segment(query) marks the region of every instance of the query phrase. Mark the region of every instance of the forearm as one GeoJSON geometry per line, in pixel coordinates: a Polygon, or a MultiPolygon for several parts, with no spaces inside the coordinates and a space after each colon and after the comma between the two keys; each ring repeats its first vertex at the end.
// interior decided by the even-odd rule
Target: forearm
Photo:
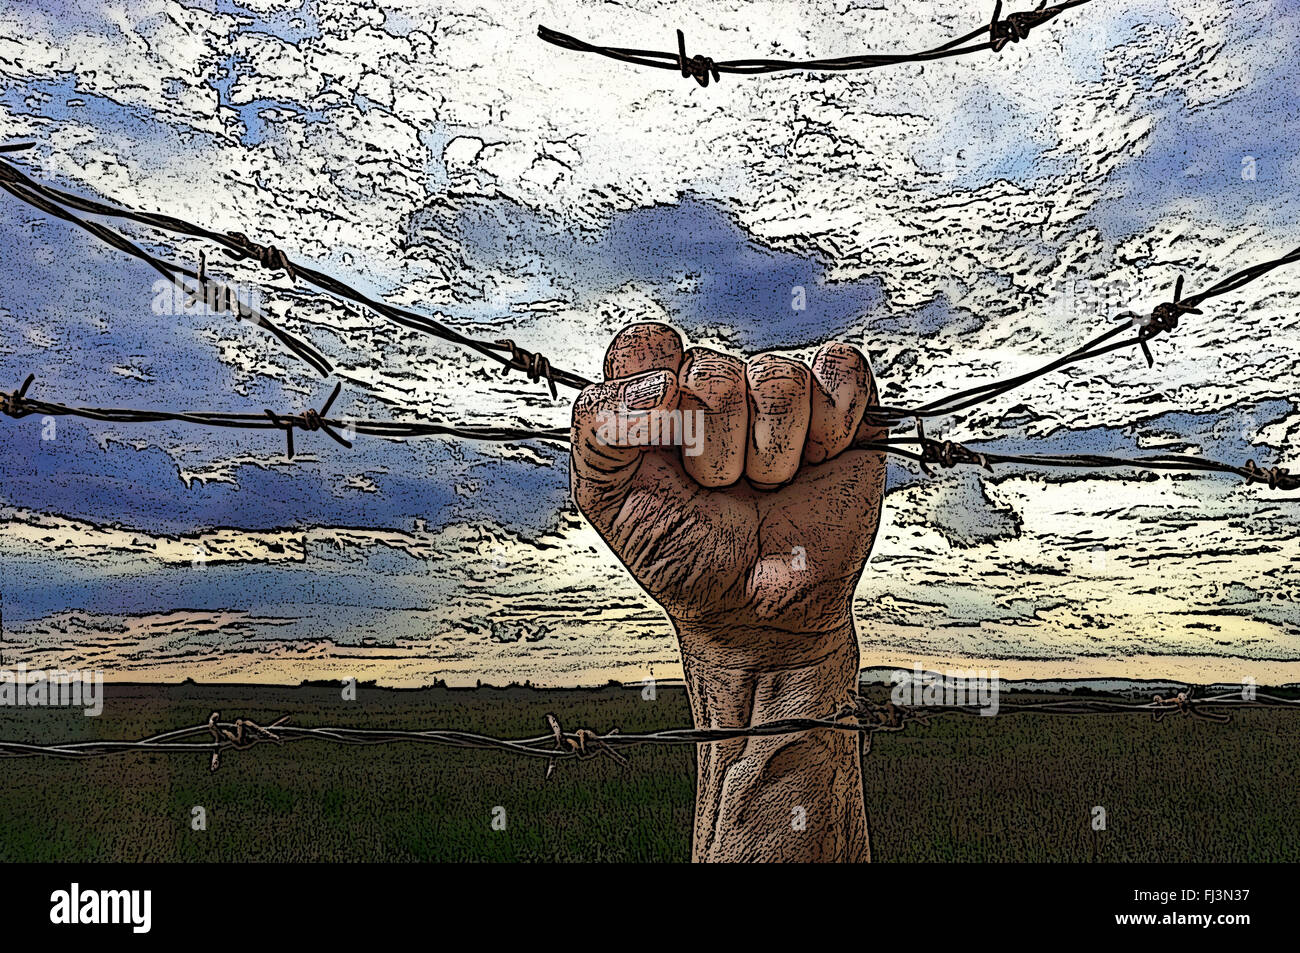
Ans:
{"type": "MultiPolygon", "coordinates": [[[[813,861],[866,861],[868,853],[858,736],[852,733],[824,730],[699,745],[693,860],[702,861],[804,860],[813,861]]],[[[695,722],[698,727],[744,727],[789,718],[826,718],[838,711],[857,684],[858,652],[852,626],[847,624],[835,631],[801,634],[758,628],[748,632],[749,639],[718,638],[717,631],[703,633],[679,626],[687,688],[695,722]]]]}

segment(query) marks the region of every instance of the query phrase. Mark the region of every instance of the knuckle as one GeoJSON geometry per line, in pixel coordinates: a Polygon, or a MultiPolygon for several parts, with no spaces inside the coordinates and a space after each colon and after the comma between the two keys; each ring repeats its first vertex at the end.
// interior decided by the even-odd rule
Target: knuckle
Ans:
{"type": "Polygon", "coordinates": [[[854,405],[869,401],[874,390],[874,383],[868,359],[857,347],[841,342],[827,342],[818,352],[813,362],[814,376],[825,396],[837,404],[846,402],[854,405]]]}
{"type": "Polygon", "coordinates": [[[867,359],[858,347],[844,342],[832,341],[825,344],[819,349],[813,363],[814,368],[824,372],[863,379],[869,372],[867,359]]]}
{"type": "Polygon", "coordinates": [[[674,328],[660,322],[640,322],[629,325],[618,332],[607,349],[604,362],[604,373],[607,378],[622,377],[632,372],[655,369],[676,370],[682,356],[682,344],[680,336],[674,328]]]}
{"type": "Polygon", "coordinates": [[[743,468],[713,464],[700,464],[692,462],[694,458],[688,458],[688,471],[693,480],[700,485],[708,489],[721,489],[735,484],[743,473],[743,468]]]}
{"type": "Polygon", "coordinates": [[[791,392],[801,387],[807,388],[809,376],[809,368],[801,362],[780,355],[764,354],[752,359],[747,366],[747,377],[750,388],[761,391],[791,392]]]}
{"type": "Polygon", "coordinates": [[[743,407],[746,387],[745,366],[739,359],[703,348],[693,348],[686,352],[684,360],[684,372],[681,379],[682,386],[701,401],[707,410],[717,412],[731,412],[743,407]]]}
{"type": "Polygon", "coordinates": [[[774,355],[763,355],[750,362],[747,369],[750,401],[755,415],[805,417],[809,412],[810,370],[800,362],[774,355]]]}
{"type": "Polygon", "coordinates": [[[594,384],[586,387],[582,390],[574,402],[572,418],[575,425],[590,418],[601,411],[608,403],[608,388],[601,384],[594,384]]]}

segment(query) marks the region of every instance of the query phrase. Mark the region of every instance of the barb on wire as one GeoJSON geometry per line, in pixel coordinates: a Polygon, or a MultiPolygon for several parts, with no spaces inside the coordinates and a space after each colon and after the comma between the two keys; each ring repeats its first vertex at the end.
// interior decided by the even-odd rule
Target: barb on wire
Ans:
{"type": "Polygon", "coordinates": [[[213,737],[215,746],[210,759],[210,771],[216,771],[220,764],[220,751],[226,746],[239,750],[244,750],[253,746],[255,738],[266,739],[278,744],[282,743],[274,730],[288,721],[289,715],[282,716],[264,728],[250,719],[238,718],[229,728],[219,722],[220,715],[219,711],[213,711],[209,717],[206,727],[213,737]],[[249,736],[245,737],[245,729],[249,729],[249,736]]]}
{"type": "Polygon", "coordinates": [[[1274,466],[1266,470],[1259,467],[1253,459],[1248,461],[1243,471],[1248,486],[1256,482],[1264,483],[1271,489],[1295,489],[1300,482],[1300,476],[1291,475],[1286,468],[1274,466]]]}
{"type": "Polygon", "coordinates": [[[1060,13],[1061,9],[1054,7],[1052,11],[1046,10],[1046,0],[1041,0],[1039,6],[1033,10],[1013,13],[1001,20],[1002,0],[996,0],[993,15],[989,25],[990,47],[993,52],[999,52],[1009,43],[1015,43],[1028,38],[1031,28],[1046,22],[1060,13]]]}
{"type": "Polygon", "coordinates": [[[555,373],[548,359],[540,353],[531,352],[516,345],[514,341],[509,339],[500,339],[495,343],[509,350],[511,357],[509,362],[503,366],[503,374],[513,369],[523,371],[531,381],[536,382],[542,379],[547,381],[552,398],[558,397],[555,373]]]}
{"type": "Polygon", "coordinates": [[[926,437],[923,421],[919,417],[916,421],[917,434],[916,441],[921,447],[921,455],[918,462],[922,472],[929,476],[935,476],[927,464],[934,463],[949,470],[959,463],[974,464],[992,473],[992,467],[986,454],[971,451],[962,445],[949,440],[939,441],[926,437]]]}
{"type": "MultiPolygon", "coordinates": [[[[1168,699],[1156,694],[1154,700],[1157,705],[1171,705],[1175,706],[1174,710],[1186,716],[1191,716],[1214,722],[1225,723],[1230,722],[1230,716],[1225,712],[1218,712],[1208,709],[1203,705],[1198,704],[1187,692],[1180,692],[1168,699]]],[[[1158,722],[1171,712],[1166,708],[1162,708],[1153,712],[1153,719],[1158,722]]]]}
{"type": "Polygon", "coordinates": [[[542,25],[538,26],[538,36],[543,41],[569,51],[595,54],[636,66],[679,71],[682,77],[692,78],[703,87],[719,82],[722,74],[757,75],[796,71],[823,72],[856,71],[907,63],[919,63],[987,51],[1000,52],[1006,45],[1028,38],[1031,29],[1046,23],[1072,8],[1085,4],[1091,0],[1065,0],[1048,8],[1044,0],[1033,10],[1013,13],[1001,19],[1002,2],[997,0],[990,22],[942,45],[925,51],[881,54],[858,54],[840,57],[799,60],[761,58],[718,61],[710,57],[697,54],[688,58],[683,31],[677,29],[677,48],[675,52],[604,46],[590,43],[542,25]],[[985,42],[974,42],[987,34],[985,42]]]}
{"type": "Polygon", "coordinates": [[[1190,306],[1185,302],[1180,300],[1184,282],[1184,277],[1180,275],[1177,279],[1171,301],[1157,305],[1150,315],[1140,316],[1128,311],[1118,316],[1119,320],[1127,320],[1139,329],[1137,340],[1150,368],[1154,366],[1154,358],[1147,342],[1161,332],[1175,330],[1182,314],[1202,315],[1203,311],[1190,306]]]}
{"type": "Polygon", "coordinates": [[[252,241],[243,232],[230,231],[226,233],[233,246],[225,249],[227,255],[235,260],[251,259],[257,262],[260,266],[269,270],[283,270],[291,282],[296,281],[296,272],[292,263],[284,252],[272,244],[263,245],[252,241]]]}
{"type": "Polygon", "coordinates": [[[23,417],[32,412],[26,400],[26,394],[35,378],[35,374],[29,374],[19,389],[10,393],[0,392],[0,413],[16,419],[23,417]]]}
{"type": "Polygon", "coordinates": [[[302,414],[280,416],[270,409],[265,409],[265,413],[275,426],[285,432],[287,443],[287,458],[294,459],[294,441],[293,432],[295,427],[311,432],[322,430],[335,441],[346,448],[352,448],[352,443],[338,434],[327,417],[329,410],[338,396],[342,387],[341,383],[336,384],[331,394],[319,411],[310,408],[302,414]]]}
{"type": "MultiPolygon", "coordinates": [[[[211,771],[218,769],[224,750],[246,751],[268,743],[277,745],[312,740],[336,744],[366,746],[406,743],[479,750],[496,750],[547,761],[549,778],[557,761],[587,759],[605,755],[624,767],[630,762],[617,750],[650,745],[696,745],[813,731],[840,731],[862,736],[903,730],[912,723],[928,725],[931,718],[955,715],[990,717],[979,705],[897,705],[893,701],[877,702],[852,692],[848,702],[828,718],[790,718],[756,725],[724,728],[681,728],[626,734],[614,729],[601,734],[587,729],[564,731],[554,714],[547,714],[548,732],[533,737],[512,739],[459,730],[363,728],[332,726],[308,727],[288,724],[289,715],[281,716],[264,727],[247,717],[224,723],[214,711],[205,723],[163,732],[138,740],[103,740],[48,744],[0,740],[0,757],[44,757],[73,760],[88,759],[138,752],[208,755],[211,771]]],[[[1033,713],[1064,716],[1150,713],[1157,723],[1173,713],[1216,723],[1228,722],[1231,711],[1243,709],[1297,709],[1300,701],[1257,692],[1249,699],[1239,690],[1198,697],[1190,690],[1144,702],[1102,698],[1081,698],[1021,702],[1000,700],[997,715],[1033,713]]]]}
{"type": "Polygon", "coordinates": [[[684,33],[679,28],[676,32],[678,44],[678,64],[682,77],[693,77],[703,87],[707,87],[711,80],[716,83],[721,80],[717,66],[711,58],[699,55],[687,58],[686,53],[684,33]]]}
{"type": "MultiPolygon", "coordinates": [[[[551,713],[547,713],[546,719],[554,737],[556,749],[585,758],[606,754],[619,765],[626,766],[628,761],[610,746],[606,739],[618,734],[618,729],[614,729],[606,736],[601,736],[588,729],[582,728],[572,733],[567,733],[563,730],[557,717],[551,713]]],[[[548,779],[552,776],[556,761],[552,759],[548,762],[546,775],[548,779]]]]}

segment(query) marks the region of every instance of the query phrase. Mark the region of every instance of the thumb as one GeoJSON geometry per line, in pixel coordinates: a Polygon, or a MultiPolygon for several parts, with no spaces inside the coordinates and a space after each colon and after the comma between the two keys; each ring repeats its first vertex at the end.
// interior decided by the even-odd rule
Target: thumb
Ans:
{"type": "Polygon", "coordinates": [[[662,435],[670,432],[661,415],[678,408],[678,389],[676,377],[671,371],[658,370],[592,385],[582,391],[574,405],[571,430],[571,486],[576,504],[590,517],[593,513],[621,503],[625,497],[644,450],[662,442],[662,435]]]}

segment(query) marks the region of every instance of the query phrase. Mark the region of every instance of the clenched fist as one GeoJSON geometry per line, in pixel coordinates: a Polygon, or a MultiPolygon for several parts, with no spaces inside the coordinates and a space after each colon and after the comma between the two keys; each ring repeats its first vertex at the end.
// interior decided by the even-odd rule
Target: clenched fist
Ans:
{"type": "MultiPolygon", "coordinates": [[[[853,448],[884,433],[863,420],[865,407],[876,403],[876,389],[866,358],[852,346],[831,342],[820,349],[810,366],[773,354],[745,361],[701,347],[684,349],[679,335],[666,325],[647,323],[624,328],[610,344],[605,360],[605,382],[586,388],[575,403],[572,424],[572,489],[578,507],[647,592],[665,609],[676,628],[694,719],[698,727],[738,727],[784,718],[832,716],[856,685],[858,654],[851,613],[852,596],[878,528],[885,477],[884,454],[853,448]]],[[[866,860],[868,852],[857,737],[845,732],[819,731],[700,745],[693,855],[698,860],[866,860]]]]}

